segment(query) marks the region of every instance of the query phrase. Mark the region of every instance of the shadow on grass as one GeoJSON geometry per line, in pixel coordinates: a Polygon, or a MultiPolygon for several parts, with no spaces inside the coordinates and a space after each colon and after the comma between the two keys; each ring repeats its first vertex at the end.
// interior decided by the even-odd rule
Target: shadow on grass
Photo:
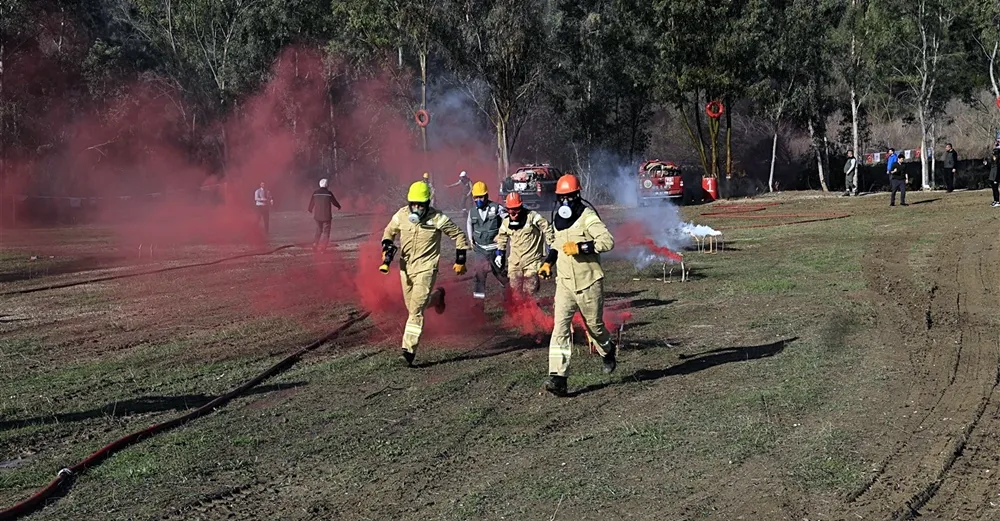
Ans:
{"type": "MultiPolygon", "coordinates": [[[[22,419],[15,419],[0,421],[0,431],[39,425],[76,422],[105,417],[120,418],[138,414],[194,409],[206,405],[217,397],[200,394],[194,395],[166,396],[148,396],[110,403],[98,408],[85,411],[66,413],[61,413],[22,419]]],[[[284,390],[302,386],[304,382],[289,383],[259,386],[241,395],[248,396],[284,390]]]]}
{"type": "Polygon", "coordinates": [[[452,357],[421,363],[414,364],[413,368],[428,368],[443,364],[488,358],[514,352],[536,349],[548,349],[548,335],[520,335],[522,336],[507,339],[486,349],[475,348],[452,357]]]}
{"type": "Polygon", "coordinates": [[[604,297],[606,301],[616,299],[628,299],[639,295],[646,292],[644,290],[637,291],[631,291],[623,292],[609,291],[604,293],[604,297]]]}
{"type": "Polygon", "coordinates": [[[912,205],[915,205],[931,203],[941,200],[941,198],[931,198],[933,199],[929,199],[911,202],[908,204],[912,205]]]}
{"type": "Polygon", "coordinates": [[[685,361],[664,369],[641,369],[632,374],[615,381],[599,384],[590,385],[569,393],[568,396],[573,397],[600,390],[613,385],[628,384],[634,382],[653,381],[667,377],[690,374],[717,366],[729,363],[747,361],[770,357],[781,353],[788,344],[795,341],[798,337],[788,339],[768,344],[753,346],[722,348],[682,357],[685,361]]]}

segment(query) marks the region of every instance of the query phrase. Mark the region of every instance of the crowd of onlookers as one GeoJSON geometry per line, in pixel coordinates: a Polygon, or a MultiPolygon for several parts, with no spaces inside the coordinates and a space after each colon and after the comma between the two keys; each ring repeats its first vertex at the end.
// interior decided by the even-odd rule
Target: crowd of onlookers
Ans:
{"type": "MultiPolygon", "coordinates": [[[[868,175],[871,186],[884,186],[887,180],[890,193],[890,205],[895,206],[896,193],[900,194],[900,204],[906,206],[906,189],[910,182],[910,176],[906,168],[909,163],[919,164],[918,160],[908,160],[889,147],[886,156],[885,178],[879,179],[880,174],[868,175]]],[[[970,175],[965,184],[969,188],[977,188],[985,184],[991,187],[993,196],[992,207],[1000,207],[1000,177],[997,170],[1000,165],[1000,139],[997,139],[989,156],[981,160],[982,167],[988,167],[988,174],[985,178],[985,183],[975,182],[972,178],[976,172],[981,176],[983,171],[979,169],[977,160],[966,160],[964,166],[970,175]]],[[[943,155],[934,159],[936,166],[932,188],[942,187],[949,193],[953,191],[962,168],[958,154],[951,143],[947,143],[943,155]]],[[[853,151],[848,151],[843,169],[844,177],[844,196],[857,196],[861,191],[862,164],[855,156],[853,151]]]]}

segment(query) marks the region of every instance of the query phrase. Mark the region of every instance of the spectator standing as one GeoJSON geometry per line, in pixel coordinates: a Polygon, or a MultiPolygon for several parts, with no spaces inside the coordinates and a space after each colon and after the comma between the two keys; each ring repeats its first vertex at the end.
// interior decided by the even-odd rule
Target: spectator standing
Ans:
{"type": "Polygon", "coordinates": [[[993,198],[992,207],[1000,207],[1000,179],[998,179],[998,164],[1000,164],[1000,148],[994,148],[989,159],[983,161],[990,166],[989,180],[992,190],[993,198]]]}
{"type": "Polygon", "coordinates": [[[905,171],[904,164],[898,160],[893,163],[893,168],[890,173],[891,199],[890,206],[895,206],[896,193],[900,191],[900,200],[901,206],[909,206],[905,201],[906,187],[908,183],[908,176],[905,171]]]}
{"type": "Polygon", "coordinates": [[[957,168],[958,156],[951,143],[947,143],[943,160],[943,166],[944,170],[943,174],[946,187],[946,192],[952,192],[954,188],[954,178],[957,172],[957,168]]]}
{"type": "Polygon", "coordinates": [[[887,161],[887,175],[890,175],[894,165],[898,162],[898,156],[893,148],[889,148],[888,151],[889,155],[887,161]]]}
{"type": "Polygon", "coordinates": [[[255,192],[255,203],[257,214],[257,222],[263,221],[263,223],[265,234],[269,234],[269,210],[273,203],[273,199],[269,190],[265,189],[265,183],[261,182],[259,188],[255,192]]]}
{"type": "Polygon", "coordinates": [[[857,175],[857,162],[853,151],[847,151],[847,160],[844,167],[845,181],[845,196],[856,196],[858,191],[857,184],[858,180],[857,175]]]}

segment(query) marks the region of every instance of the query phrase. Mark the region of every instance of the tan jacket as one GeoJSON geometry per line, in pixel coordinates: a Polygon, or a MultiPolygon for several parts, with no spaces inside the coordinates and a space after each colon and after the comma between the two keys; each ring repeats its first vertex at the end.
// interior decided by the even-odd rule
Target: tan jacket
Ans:
{"type": "Polygon", "coordinates": [[[575,292],[585,290],[605,276],[600,263],[600,253],[611,251],[614,246],[614,238],[605,225],[593,210],[589,208],[585,208],[582,214],[573,225],[566,229],[555,232],[553,247],[558,250],[556,265],[556,274],[557,284],[561,284],[575,292]],[[593,241],[595,253],[589,254],[581,254],[574,256],[566,255],[561,249],[566,242],[579,243],[593,241]]]}
{"type": "Polygon", "coordinates": [[[393,240],[398,233],[400,240],[400,271],[415,274],[437,269],[440,257],[442,233],[454,240],[458,249],[469,250],[470,246],[463,232],[450,218],[432,207],[428,208],[428,214],[420,223],[414,224],[407,220],[410,212],[408,204],[395,213],[383,232],[383,240],[393,240]]]}
{"type": "Polygon", "coordinates": [[[527,211],[525,218],[525,224],[522,228],[515,230],[510,229],[510,216],[504,218],[496,238],[496,242],[500,250],[505,250],[510,244],[510,251],[508,255],[508,271],[526,270],[537,271],[540,266],[545,255],[544,245],[548,243],[550,247],[554,247],[554,228],[541,215],[533,211],[527,211]]]}

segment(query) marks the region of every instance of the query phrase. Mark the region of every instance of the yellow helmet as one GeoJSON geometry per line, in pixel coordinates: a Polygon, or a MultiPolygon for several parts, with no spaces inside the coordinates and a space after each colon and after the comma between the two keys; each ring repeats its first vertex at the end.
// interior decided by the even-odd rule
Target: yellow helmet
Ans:
{"type": "Polygon", "coordinates": [[[421,180],[412,184],[409,189],[407,197],[408,202],[421,203],[429,203],[431,196],[429,186],[421,180]]]}
{"type": "Polygon", "coordinates": [[[473,184],[472,189],[472,196],[476,197],[487,196],[488,192],[487,184],[481,181],[478,181],[473,184]]]}

